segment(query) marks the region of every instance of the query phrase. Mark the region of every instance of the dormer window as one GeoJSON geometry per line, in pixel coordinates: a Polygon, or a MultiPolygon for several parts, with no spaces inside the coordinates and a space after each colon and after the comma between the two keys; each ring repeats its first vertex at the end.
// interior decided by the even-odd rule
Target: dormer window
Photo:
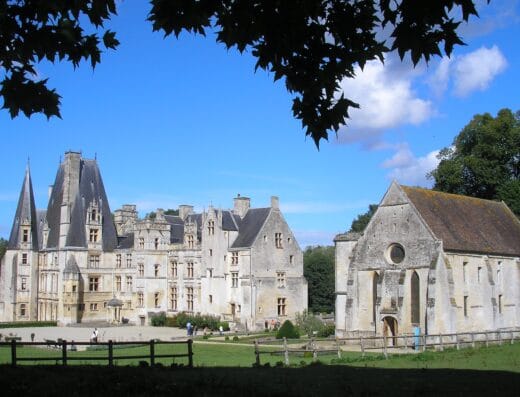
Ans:
{"type": "Polygon", "coordinates": [[[190,234],[191,235],[187,235],[186,237],[188,248],[190,249],[194,248],[194,236],[190,234]]]}
{"type": "Polygon", "coordinates": [[[98,229],[90,229],[89,234],[89,240],[91,243],[95,243],[98,242],[98,229]]]}
{"type": "Polygon", "coordinates": [[[154,241],[154,248],[157,250],[159,246],[159,238],[155,238],[154,241]]]}
{"type": "Polygon", "coordinates": [[[91,215],[91,219],[92,221],[96,221],[97,219],[97,212],[95,208],[93,209],[92,210],[91,215]]]}
{"type": "Polygon", "coordinates": [[[29,240],[29,229],[25,228],[22,231],[22,242],[28,242],[29,240]]]}
{"type": "Polygon", "coordinates": [[[214,229],[215,225],[214,220],[209,220],[208,223],[208,234],[210,235],[214,235],[214,229]]]}
{"type": "Polygon", "coordinates": [[[144,249],[144,238],[142,237],[140,237],[138,242],[139,248],[140,249],[144,249]]]}

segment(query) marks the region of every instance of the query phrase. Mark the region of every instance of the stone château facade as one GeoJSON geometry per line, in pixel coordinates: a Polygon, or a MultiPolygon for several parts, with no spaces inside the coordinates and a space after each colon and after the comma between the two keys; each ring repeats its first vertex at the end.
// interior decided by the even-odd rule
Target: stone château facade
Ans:
{"type": "Polygon", "coordinates": [[[349,233],[336,236],[336,335],[341,336],[367,335],[388,336],[413,333],[414,326],[429,334],[502,330],[520,328],[520,222],[504,203],[403,186],[393,182],[383,198],[376,212],[362,234],[349,233]]]}
{"type": "Polygon", "coordinates": [[[138,219],[136,205],[126,205],[111,213],[97,161],[82,158],[80,153],[67,152],[59,168],[49,199],[47,210],[36,210],[29,169],[27,169],[6,253],[0,265],[0,321],[56,320],[61,324],[96,321],[120,322],[124,317],[138,324],[144,324],[156,313],[174,314],[182,311],[216,315],[241,327],[262,328],[273,321],[281,321],[307,309],[307,283],[303,275],[303,257],[302,252],[279,208],[278,197],[272,197],[270,208],[250,208],[250,198],[236,197],[233,210],[222,210],[211,207],[202,213],[194,213],[191,205],[180,205],[176,215],[168,215],[159,209],[153,218],[138,219]]]}

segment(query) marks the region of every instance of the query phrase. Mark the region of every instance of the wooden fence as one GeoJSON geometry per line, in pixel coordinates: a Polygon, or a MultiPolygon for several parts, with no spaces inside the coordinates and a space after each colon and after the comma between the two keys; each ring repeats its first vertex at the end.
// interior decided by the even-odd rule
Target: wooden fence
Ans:
{"type": "MultiPolygon", "coordinates": [[[[384,336],[335,338],[336,339],[321,339],[313,338],[307,342],[305,347],[292,348],[284,337],[282,343],[283,348],[279,350],[260,350],[261,345],[272,345],[273,341],[267,341],[255,340],[255,353],[256,365],[260,365],[260,355],[265,354],[283,356],[285,364],[289,365],[289,355],[302,355],[312,353],[313,362],[317,360],[319,355],[328,354],[336,354],[338,358],[342,358],[343,346],[358,348],[364,358],[369,351],[380,352],[388,359],[388,352],[399,353],[408,353],[433,349],[442,351],[446,348],[454,347],[458,350],[464,347],[488,346],[492,344],[501,345],[505,343],[513,344],[515,340],[520,339],[520,330],[509,330],[505,331],[491,331],[439,334],[401,335],[388,337],[384,336]]],[[[296,341],[300,347],[303,341],[296,341]]]]}
{"type": "MultiPolygon", "coordinates": [[[[151,366],[155,365],[157,358],[172,358],[172,364],[175,358],[188,357],[188,367],[193,367],[193,341],[190,339],[183,341],[161,341],[157,340],[124,342],[116,342],[112,341],[95,343],[89,342],[67,342],[66,340],[35,342],[21,342],[15,338],[10,338],[10,340],[5,342],[0,342],[0,347],[5,346],[10,346],[11,357],[10,364],[14,367],[24,361],[28,362],[51,361],[61,362],[64,366],[68,365],[70,361],[101,361],[106,360],[108,366],[114,366],[114,360],[133,359],[139,359],[148,360],[151,366]],[[18,357],[17,352],[19,347],[32,346],[52,347],[57,349],[62,353],[59,355],[22,357],[18,357]],[[90,356],[70,354],[78,346],[106,346],[107,353],[106,358],[102,356],[90,356]],[[167,353],[169,354],[157,354],[155,350],[157,345],[174,345],[177,344],[183,344],[187,345],[187,353],[181,354],[167,353]],[[116,346],[126,346],[130,347],[143,346],[149,346],[149,350],[147,354],[122,355],[113,353],[116,346]]],[[[101,349],[95,351],[102,351],[101,349]]]]}

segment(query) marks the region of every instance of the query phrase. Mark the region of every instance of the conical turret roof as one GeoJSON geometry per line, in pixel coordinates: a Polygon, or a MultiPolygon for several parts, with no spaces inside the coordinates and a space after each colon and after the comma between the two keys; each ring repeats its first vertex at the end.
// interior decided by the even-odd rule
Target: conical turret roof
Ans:
{"type": "Polygon", "coordinates": [[[22,239],[21,226],[27,225],[26,226],[30,227],[31,249],[38,250],[38,234],[36,210],[30,173],[29,165],[27,165],[24,179],[12,228],[9,240],[8,247],[10,249],[15,249],[20,248],[20,244],[22,239]]]}

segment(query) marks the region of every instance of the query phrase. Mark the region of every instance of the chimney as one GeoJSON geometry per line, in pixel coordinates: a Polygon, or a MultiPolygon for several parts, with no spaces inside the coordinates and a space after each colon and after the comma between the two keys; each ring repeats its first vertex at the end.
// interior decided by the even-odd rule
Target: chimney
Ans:
{"type": "Polygon", "coordinates": [[[184,220],[185,220],[188,215],[192,213],[193,213],[193,206],[189,205],[179,205],[178,209],[180,218],[184,220]]]}
{"type": "Polygon", "coordinates": [[[164,210],[162,208],[158,208],[156,211],[156,216],[155,221],[165,221],[164,214],[164,210]]]}
{"type": "Polygon", "coordinates": [[[271,196],[271,208],[279,210],[279,200],[278,196],[271,196]]]}
{"type": "Polygon", "coordinates": [[[74,203],[77,193],[79,189],[79,184],[81,161],[81,153],[69,151],[65,153],[64,168],[64,177],[63,188],[64,192],[63,197],[63,202],[69,204],[74,203]]]}
{"type": "Polygon", "coordinates": [[[250,198],[246,197],[241,197],[239,193],[235,199],[234,197],[234,206],[233,213],[240,216],[242,218],[245,216],[250,207],[250,198]]]}

